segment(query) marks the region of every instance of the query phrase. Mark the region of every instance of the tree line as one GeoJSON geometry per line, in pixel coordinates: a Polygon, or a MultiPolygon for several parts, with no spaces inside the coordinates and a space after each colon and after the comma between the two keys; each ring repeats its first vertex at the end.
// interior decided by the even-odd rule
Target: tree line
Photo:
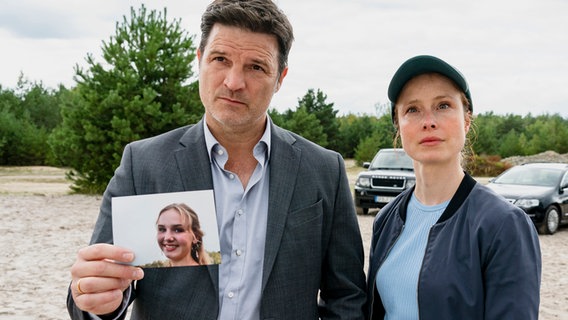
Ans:
{"type": "MultiPolygon", "coordinates": [[[[73,180],[75,191],[87,193],[101,193],[118,165],[125,145],[129,142],[159,134],[172,129],[199,121],[204,110],[199,98],[197,81],[194,76],[193,63],[196,57],[196,46],[193,36],[181,28],[179,18],[168,22],[167,11],[149,11],[143,5],[137,10],[131,9],[130,16],[117,23],[115,34],[102,44],[102,63],[90,54],[86,56],[87,68],[75,67],[75,86],[68,88],[62,85],[55,89],[46,88],[42,82],[28,81],[22,73],[14,89],[0,86],[0,165],[22,166],[29,165],[50,165],[70,168],[68,177],[73,180]]],[[[376,104],[374,114],[353,114],[339,115],[333,102],[328,101],[326,94],[318,89],[309,89],[297,104],[281,112],[273,107],[267,112],[276,124],[297,133],[322,146],[340,152],[344,158],[354,158],[360,163],[371,160],[378,149],[393,147],[395,133],[388,104],[376,104]]],[[[473,150],[475,154],[499,157],[534,154],[549,150],[564,153],[568,152],[568,120],[557,114],[529,115],[499,115],[489,112],[475,116],[473,150]]]]}

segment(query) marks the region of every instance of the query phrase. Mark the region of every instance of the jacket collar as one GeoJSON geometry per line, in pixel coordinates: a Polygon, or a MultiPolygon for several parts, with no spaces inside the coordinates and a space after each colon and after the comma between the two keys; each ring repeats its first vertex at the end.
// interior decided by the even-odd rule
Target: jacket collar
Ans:
{"type": "Polygon", "coordinates": [[[177,164],[185,190],[196,190],[213,189],[213,183],[209,156],[206,147],[205,138],[203,128],[203,119],[196,124],[189,127],[179,141],[180,147],[174,151],[177,164]]]}
{"type": "MultiPolygon", "coordinates": [[[[439,219],[436,223],[440,223],[447,220],[453,216],[461,206],[464,202],[477,182],[466,172],[458,188],[444,211],[439,219]]],[[[399,210],[399,214],[402,220],[406,222],[406,217],[408,204],[413,193],[415,189],[415,185],[414,187],[406,192],[403,196],[401,200],[401,204],[399,210]]]]}
{"type": "Polygon", "coordinates": [[[289,132],[275,125],[270,120],[271,130],[271,141],[272,147],[270,153],[270,171],[269,194],[268,215],[264,261],[262,281],[262,288],[264,289],[271,273],[285,228],[285,225],[290,208],[297,178],[297,173],[300,165],[301,155],[301,149],[293,145],[296,141],[295,137],[289,132]]]}

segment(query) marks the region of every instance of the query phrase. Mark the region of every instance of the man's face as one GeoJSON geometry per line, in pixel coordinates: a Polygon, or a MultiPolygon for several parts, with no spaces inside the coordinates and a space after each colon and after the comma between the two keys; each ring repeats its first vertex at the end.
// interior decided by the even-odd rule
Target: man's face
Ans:
{"type": "Polygon", "coordinates": [[[266,113],[273,95],[279,88],[287,71],[287,67],[279,76],[278,71],[278,46],[276,38],[272,35],[252,32],[239,28],[216,24],[212,29],[206,46],[203,52],[198,52],[199,66],[199,92],[207,114],[207,124],[214,133],[218,128],[225,131],[240,132],[265,125],[266,113]]]}

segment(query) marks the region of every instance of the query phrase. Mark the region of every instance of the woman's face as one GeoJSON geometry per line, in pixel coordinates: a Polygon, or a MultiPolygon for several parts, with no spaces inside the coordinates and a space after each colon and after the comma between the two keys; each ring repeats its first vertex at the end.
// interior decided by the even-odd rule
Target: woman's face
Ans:
{"type": "Polygon", "coordinates": [[[172,208],[163,212],[159,217],[157,223],[157,240],[160,248],[167,258],[171,260],[173,265],[182,263],[185,261],[193,261],[190,254],[192,245],[194,241],[195,237],[189,226],[183,222],[181,214],[177,210],[172,208]]]}
{"type": "Polygon", "coordinates": [[[408,155],[416,161],[423,164],[448,164],[455,161],[459,164],[461,152],[464,146],[466,135],[470,127],[470,117],[465,115],[462,93],[451,80],[441,75],[434,73],[418,75],[413,78],[406,84],[399,97],[396,105],[397,117],[402,145],[408,155]]]}

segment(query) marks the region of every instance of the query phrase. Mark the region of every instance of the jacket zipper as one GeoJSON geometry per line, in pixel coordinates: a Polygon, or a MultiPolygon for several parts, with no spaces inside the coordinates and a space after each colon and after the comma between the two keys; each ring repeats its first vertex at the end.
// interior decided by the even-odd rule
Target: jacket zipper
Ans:
{"type": "MultiPolygon", "coordinates": [[[[402,227],[397,235],[395,240],[389,248],[385,257],[381,262],[376,271],[372,277],[372,286],[376,288],[376,275],[384,263],[393,248],[398,241],[405,227],[405,224],[403,224],[402,227]]],[[[375,296],[374,292],[375,292],[374,288],[373,287],[372,294],[370,308],[370,310],[369,319],[373,319],[374,302],[375,296]]]]}
{"type": "Polygon", "coordinates": [[[422,269],[423,271],[424,265],[425,255],[430,243],[431,234],[433,226],[429,228],[429,230],[427,242],[425,250],[423,259],[421,265],[421,267],[419,271],[419,275],[417,285],[417,292],[416,296],[418,309],[418,320],[420,320],[420,301],[419,296],[420,286],[420,282],[422,274],[422,269]]]}

